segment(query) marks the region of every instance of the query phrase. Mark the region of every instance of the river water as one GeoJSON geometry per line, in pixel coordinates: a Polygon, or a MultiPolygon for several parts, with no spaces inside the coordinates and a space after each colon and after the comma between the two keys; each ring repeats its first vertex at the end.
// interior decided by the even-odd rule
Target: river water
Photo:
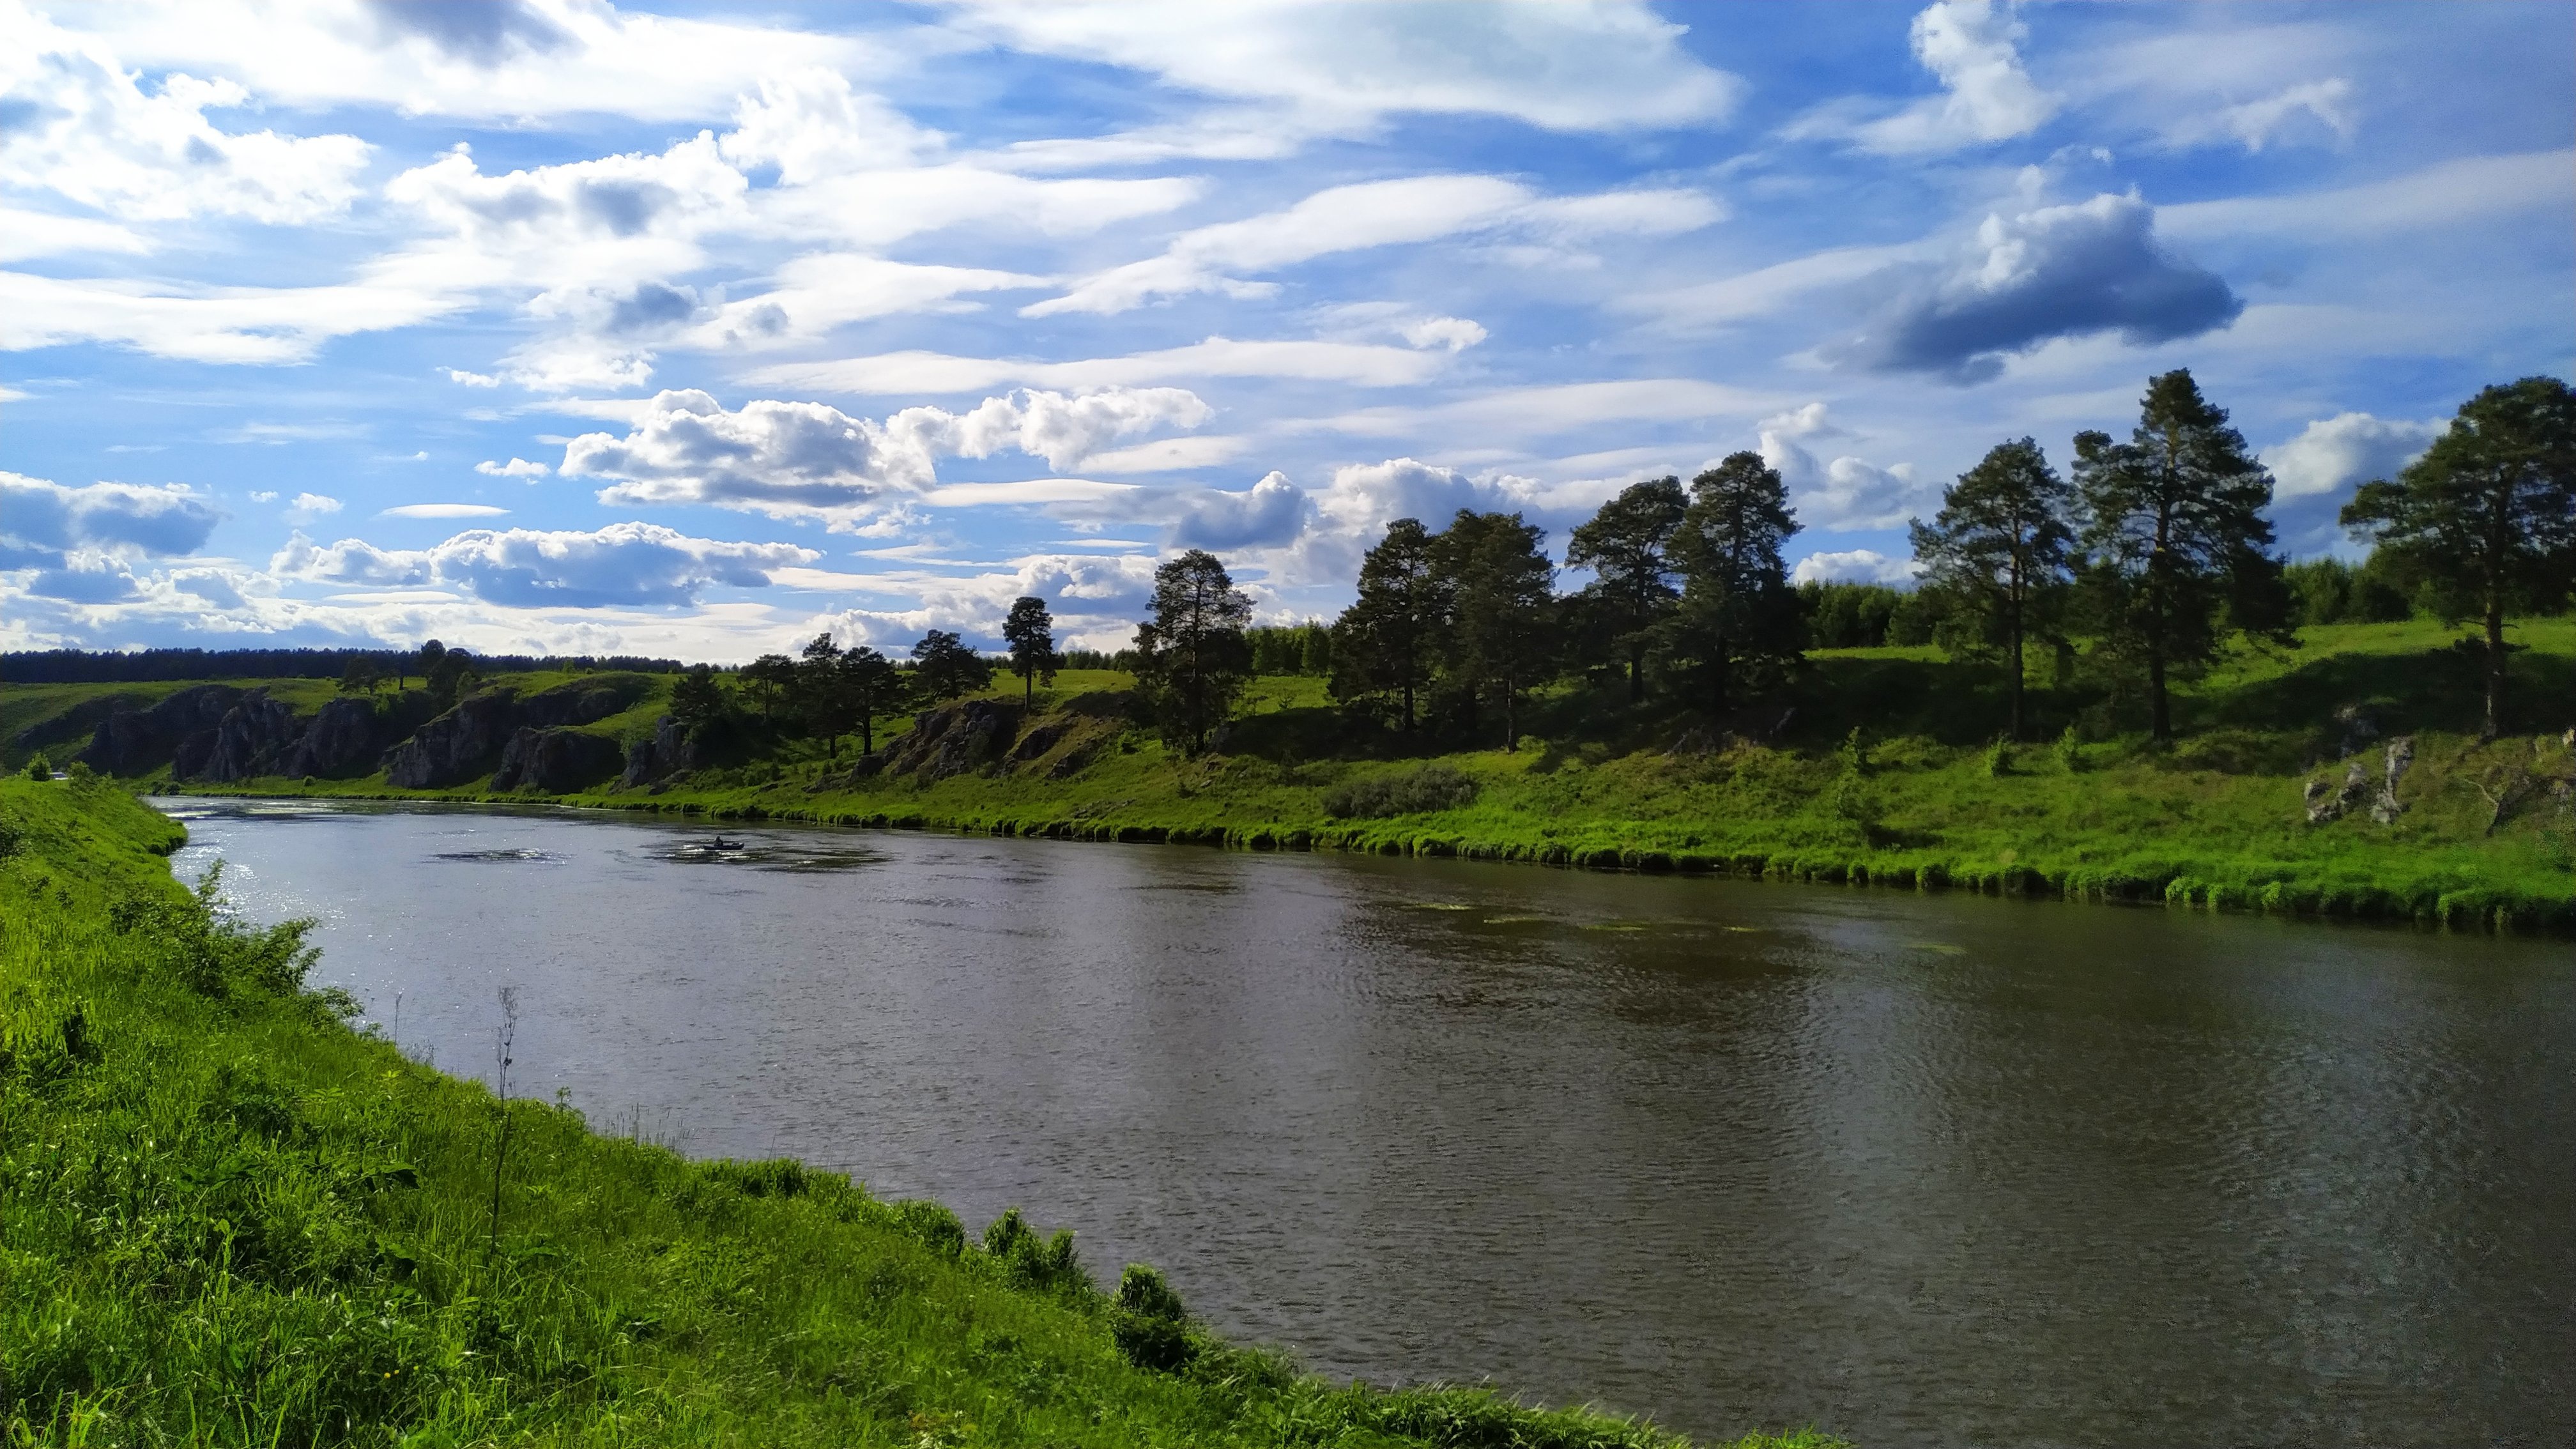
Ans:
{"type": "Polygon", "coordinates": [[[2562,1443],[2576,1421],[2576,953],[2565,945],[2122,909],[1453,862],[725,826],[593,814],[168,800],[192,830],[183,876],[219,856],[246,913],[321,918],[319,982],[348,986],[413,1055],[488,1078],[500,985],[522,995],[514,1083],[699,1155],[792,1155],[853,1173],[881,1196],[935,1196],[978,1227],[1008,1205],[1075,1233],[1096,1276],[1153,1261],[1213,1327],[1368,1381],[1484,1381],[1549,1402],[1591,1401],[1705,1438],[1809,1421],[1869,1444],[2562,1443]]]}

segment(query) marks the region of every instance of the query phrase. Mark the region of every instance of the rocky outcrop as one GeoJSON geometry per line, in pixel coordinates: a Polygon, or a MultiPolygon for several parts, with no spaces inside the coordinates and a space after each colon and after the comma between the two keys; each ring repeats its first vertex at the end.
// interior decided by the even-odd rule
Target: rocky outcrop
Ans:
{"type": "Polygon", "coordinates": [[[235,782],[280,773],[280,760],[300,739],[303,733],[290,707],[254,689],[226,712],[218,724],[204,759],[192,768],[177,772],[182,777],[217,783],[235,782]]]}
{"type": "Polygon", "coordinates": [[[2306,784],[2302,798],[2307,824],[2321,825],[2360,809],[2367,801],[2369,818],[2382,825],[2390,825],[2409,808],[2396,798],[2397,787],[2413,763],[2414,752],[2412,736],[2402,736],[2390,742],[2384,749],[2382,777],[2374,793],[2371,773],[2364,758],[2350,759],[2340,790],[2314,779],[2306,784]]]}
{"type": "Polygon", "coordinates": [[[472,780],[491,769],[518,723],[518,701],[507,689],[474,694],[420,727],[411,737],[393,746],[382,758],[388,784],[405,789],[443,788],[472,780]]]}
{"type": "Polygon", "coordinates": [[[600,782],[619,772],[626,754],[613,739],[567,727],[521,727],[513,734],[503,751],[501,762],[490,783],[495,791],[527,789],[552,794],[568,793],[600,782]]]}
{"type": "Polygon", "coordinates": [[[383,766],[389,785],[410,789],[441,788],[466,783],[495,768],[516,734],[523,729],[539,730],[590,723],[623,709],[630,693],[613,684],[576,682],[522,698],[506,687],[488,689],[466,698],[384,753],[383,766]]]}
{"type": "Polygon", "coordinates": [[[344,775],[361,772],[380,752],[382,732],[376,707],[367,699],[344,697],[328,701],[281,759],[277,773],[292,777],[344,775]]]}
{"type": "Polygon", "coordinates": [[[666,713],[657,719],[653,734],[635,743],[627,753],[626,767],[619,781],[620,788],[633,788],[651,784],[672,774],[696,768],[697,753],[685,730],[674,716],[666,713]]]}
{"type": "Polygon", "coordinates": [[[883,757],[882,773],[892,776],[910,776],[926,784],[979,769],[1002,760],[1017,734],[1020,715],[1016,707],[995,700],[977,699],[946,705],[916,715],[913,729],[878,753],[883,757]]]}
{"type": "MultiPolygon", "coordinates": [[[[124,776],[144,775],[183,754],[199,765],[212,750],[216,728],[245,691],[226,685],[200,685],[175,692],[144,710],[119,710],[99,722],[90,744],[79,757],[99,773],[124,776]]],[[[193,771],[178,771],[184,777],[193,771]]]]}

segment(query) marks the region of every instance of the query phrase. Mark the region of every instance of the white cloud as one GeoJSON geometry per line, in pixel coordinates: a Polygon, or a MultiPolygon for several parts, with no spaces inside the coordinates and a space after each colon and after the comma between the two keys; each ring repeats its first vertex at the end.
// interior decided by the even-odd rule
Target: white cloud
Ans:
{"type": "Polygon", "coordinates": [[[246,495],[252,502],[264,504],[272,502],[279,496],[277,492],[272,490],[252,490],[246,495]]]}
{"type": "Polygon", "coordinates": [[[1799,584],[1814,582],[1868,583],[1901,586],[1911,583],[1920,573],[1921,565],[1911,558],[1896,559],[1869,549],[1812,553],[1799,560],[1791,569],[1791,582],[1799,584]]]}
{"type": "Polygon", "coordinates": [[[1893,114],[1867,121],[1854,119],[1849,105],[1832,107],[1789,128],[1791,136],[1839,136],[1871,151],[1897,155],[1950,151],[2026,135],[2055,115],[2058,100],[2033,82],[2023,66],[2017,47],[2027,34],[2009,4],[1999,7],[1986,0],[1937,0],[1914,18],[1910,36],[1916,59],[1942,82],[1944,94],[1920,100],[1893,114]]]}
{"type": "Polygon", "coordinates": [[[2199,124],[2187,123],[2167,131],[2168,141],[2186,145],[2211,136],[2233,137],[2249,152],[2257,152],[2305,119],[2311,119],[2341,142],[2350,142],[2358,123],[2353,104],[2354,88],[2349,80],[2337,77],[2290,86],[2270,96],[2225,106],[2199,124]]]}
{"type": "Polygon", "coordinates": [[[2364,412],[2349,411],[2309,423],[2296,437],[2264,451],[2262,460],[2274,477],[2276,499],[2288,500],[2341,494],[2361,482],[2393,476],[2447,430],[2448,423],[2381,419],[2364,412]]]}
{"type": "Polygon", "coordinates": [[[67,280],[0,270],[0,350],[16,350],[86,341],[125,345],[157,356],[216,363],[291,363],[307,360],[331,338],[412,325],[464,307],[468,299],[364,282],[296,288],[172,285],[123,280],[67,280]]]}
{"type": "Polygon", "coordinates": [[[1720,417],[1751,417],[1780,407],[1783,398],[1693,378],[1643,378],[1494,389],[1435,406],[1367,408],[1316,421],[1311,427],[1354,435],[1385,437],[1464,433],[1490,439],[1524,439],[1570,431],[1603,423],[1643,419],[1672,424],[1720,417]]]}
{"type": "Polygon", "coordinates": [[[751,370],[746,379],[756,385],[871,395],[953,394],[980,391],[1013,382],[1072,389],[1147,384],[1174,379],[1249,377],[1335,382],[1368,387],[1408,386],[1429,379],[1445,366],[1445,352],[1319,340],[1251,341],[1214,336],[1192,345],[1124,356],[1055,362],[1021,359],[977,358],[914,351],[815,363],[778,364],[751,370]]]}
{"type": "Polygon", "coordinates": [[[354,537],[319,546],[298,532],[269,563],[279,577],[319,583],[382,587],[435,585],[459,589],[489,601],[514,607],[685,605],[710,586],[765,587],[774,570],[811,563],[821,556],[813,550],[791,545],[722,541],[691,537],[657,525],[623,521],[594,531],[473,530],[423,550],[383,550],[354,537]]]}
{"type": "Polygon", "coordinates": [[[1243,493],[1203,490],[1190,494],[1183,514],[1170,531],[1173,545],[1218,550],[1285,546],[1304,530],[1308,511],[1307,495],[1279,472],[1272,471],[1243,493]]]}
{"type": "Polygon", "coordinates": [[[341,511],[343,505],[337,498],[309,492],[299,492],[291,501],[286,511],[286,516],[291,522],[304,523],[341,511]]]}
{"type": "Polygon", "coordinates": [[[516,124],[577,114],[684,123],[720,114],[766,79],[818,66],[855,74],[887,72],[940,41],[935,32],[909,32],[898,43],[741,23],[650,14],[572,0],[278,7],[247,0],[156,0],[81,11],[80,20],[129,64],[153,68],[198,67],[233,77],[257,94],[303,108],[384,107],[408,116],[435,115],[516,124]]]}
{"type": "Polygon", "coordinates": [[[1285,112],[1271,124],[1291,130],[1364,128],[1383,112],[1497,114],[1555,130],[1590,131],[1705,124],[1725,118],[1742,90],[1735,78],[1694,61],[1677,43],[1684,30],[1640,3],[1604,0],[1579,5],[1526,0],[1460,9],[1420,5],[1261,3],[1063,3],[1059,0],[992,0],[963,6],[974,24],[1022,49],[1072,55],[1148,71],[1185,90],[1261,103],[1285,112]]]}
{"type": "Polygon", "coordinates": [[[206,498],[181,485],[139,485],[105,481],[74,487],[0,470],[0,568],[61,567],[65,552],[83,550],[165,556],[191,553],[202,546],[221,516],[206,498]]]}
{"type": "Polygon", "coordinates": [[[2250,196],[2159,207],[2156,218],[2161,229],[2183,238],[2268,234],[2307,242],[2334,237],[2376,238],[2392,232],[2455,228],[2479,221],[2537,209],[2564,212],[2576,198],[2576,149],[2474,157],[2440,163],[2400,177],[2350,187],[2273,196],[2250,196]]]}
{"type": "Polygon", "coordinates": [[[552,471],[547,464],[523,459],[514,456],[505,464],[487,460],[476,463],[474,472],[490,476],[534,479],[546,476],[552,471]]]}
{"type": "Polygon", "coordinates": [[[499,386],[500,378],[494,375],[452,368],[440,369],[450,380],[459,385],[477,388],[493,388],[499,386]]]}
{"type": "Polygon", "coordinates": [[[1920,254],[1920,246],[1910,245],[1834,248],[1752,271],[1682,288],[1633,293],[1617,299],[1611,304],[1621,311],[1642,314],[1662,326],[1724,326],[1783,311],[1816,291],[1852,284],[1920,254]]]}
{"type": "Polygon", "coordinates": [[[1436,175],[1355,184],[1322,190],[1281,211],[1195,229],[1176,238],[1162,255],[1095,273],[1062,295],[1021,308],[1022,316],[1039,317],[1068,313],[1115,314],[1154,301],[1213,291],[1240,298],[1267,296],[1276,284],[1241,280],[1235,273],[1266,273],[1332,253],[1437,239],[1465,232],[1509,227],[1559,241],[1616,235],[1667,236],[1709,225],[1723,214],[1716,204],[1698,192],[1678,190],[1617,192],[1591,196],[1541,199],[1518,183],[1484,175],[1436,175]]]}
{"type": "Polygon", "coordinates": [[[105,252],[137,254],[150,250],[149,242],[133,230],[115,223],[0,206],[0,263],[66,254],[105,252]]]}
{"type": "Polygon", "coordinates": [[[166,220],[201,215],[232,215],[269,223],[300,223],[346,209],[371,148],[355,136],[286,137],[273,130],[232,134],[206,119],[207,108],[241,108],[251,94],[231,79],[204,80],[173,69],[148,94],[107,47],[60,29],[16,3],[0,6],[0,87],[13,113],[0,131],[0,185],[46,191],[125,220],[166,220]]]}
{"type": "Polygon", "coordinates": [[[655,397],[622,440],[605,433],[584,434],[570,442],[561,472],[620,480],[598,493],[601,502],[619,504],[703,503],[788,517],[823,517],[848,526],[926,497],[936,483],[935,459],[943,454],[982,458],[1012,448],[1067,468],[1108,442],[1164,426],[1194,427],[1210,415],[1205,403],[1186,390],[1111,387],[1081,395],[1027,390],[989,399],[963,414],[925,405],[901,410],[880,424],[819,403],[760,400],[729,412],[703,391],[670,391],[655,397]]]}
{"type": "Polygon", "coordinates": [[[497,506],[461,503],[420,503],[394,506],[381,510],[378,516],[409,519],[454,519],[502,516],[510,511],[497,506]]]}
{"type": "Polygon", "coordinates": [[[1800,443],[1801,439],[1843,436],[1843,430],[1832,423],[1825,403],[1812,402],[1762,421],[1757,448],[1767,464],[1781,474],[1802,527],[1831,532],[1895,527],[1925,508],[1930,491],[1918,485],[1909,462],[1883,467],[1857,456],[1843,454],[1825,463],[1800,443]]]}

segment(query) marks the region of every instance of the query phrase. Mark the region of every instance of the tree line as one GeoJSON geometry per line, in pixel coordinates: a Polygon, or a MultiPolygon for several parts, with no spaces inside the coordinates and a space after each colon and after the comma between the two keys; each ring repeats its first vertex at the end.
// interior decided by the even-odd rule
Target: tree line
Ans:
{"type": "Polygon", "coordinates": [[[1671,476],[1630,485],[1572,532],[1566,565],[1592,575],[1580,589],[1561,594],[1542,530],[1517,513],[1460,511],[1436,532],[1419,519],[1396,519],[1362,559],[1354,602],[1332,625],[1250,630],[1250,604],[1213,555],[1194,549],[1157,569],[1152,618],[1117,661],[1135,669],[1153,715],[1183,748],[1201,749],[1252,672],[1325,672],[1335,699],[1410,734],[1430,716],[1513,748],[1529,693],[1577,672],[1603,677],[1636,706],[1659,697],[1717,720],[1786,680],[1809,646],[1936,642],[1954,657],[1999,660],[2007,685],[2002,733],[2025,738],[2030,651],[2045,648],[2064,665],[2082,639],[2088,661],[2137,687],[2154,738],[2172,737],[2171,693],[2240,638],[2289,648],[2297,624],[2407,617],[2419,601],[2445,620],[2477,620],[2488,737],[2503,729],[2507,616],[2563,606],[2576,588],[2576,410],[2565,382],[2541,376],[2485,389],[2462,407],[2449,430],[2394,478],[2364,484],[2339,521],[2374,551],[2360,568],[2330,559],[2292,565],[2274,551],[2272,478],[2186,369],[2151,379],[2129,438],[2079,432],[2063,475],[2032,437],[2004,441],[1943,491],[1939,512],[1908,527],[1921,574],[1914,589],[1789,584],[1782,548],[1799,529],[1782,477],[1756,453],[1736,452],[1688,482],[1671,476]]]}
{"type": "MultiPolygon", "coordinates": [[[[247,649],[155,648],[129,651],[64,649],[0,652],[0,679],[10,683],[120,683],[277,678],[337,679],[345,676],[353,664],[364,663],[386,678],[416,674],[419,651],[392,649],[247,649]]],[[[548,656],[501,654],[476,656],[485,670],[493,673],[565,670],[679,673],[686,667],[680,660],[634,656],[548,656]]]]}

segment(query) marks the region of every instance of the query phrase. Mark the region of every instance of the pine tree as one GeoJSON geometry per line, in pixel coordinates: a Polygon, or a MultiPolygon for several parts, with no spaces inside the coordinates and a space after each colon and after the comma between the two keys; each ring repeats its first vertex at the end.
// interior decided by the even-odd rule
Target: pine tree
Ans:
{"type": "Polygon", "coordinates": [[[1191,549],[1156,569],[1152,620],[1140,626],[1136,638],[1139,683],[1146,687],[1167,736],[1194,755],[1205,749],[1209,734],[1225,719],[1250,672],[1250,652],[1244,632],[1251,615],[1251,600],[1236,587],[1220,561],[1205,550],[1191,549]]]}
{"type": "Polygon", "coordinates": [[[2024,645],[2038,609],[2066,578],[2074,537],[2070,521],[2074,492],[2049,466],[2037,442],[2028,437],[1998,446],[1943,493],[1943,505],[1931,526],[1909,519],[1914,556],[1926,567],[1922,585],[1950,595],[1984,626],[1979,643],[2000,634],[2008,656],[2010,738],[2025,737],[2024,645]]]}
{"type": "Polygon", "coordinates": [[[2205,401],[2187,369],[2152,378],[2131,441],[2121,445],[2099,431],[2077,435],[2075,479],[2084,515],[2085,582],[2111,651],[2145,665],[2154,738],[2172,738],[2168,680],[2214,659],[2229,627],[2287,643],[2289,603],[2281,562],[2268,552],[2275,535],[2261,512],[2271,503],[2273,483],[2221,409],[2205,401]]]}
{"type": "Polygon", "coordinates": [[[1024,595],[1013,602],[1001,631],[1008,647],[1011,670],[1024,681],[1024,709],[1032,705],[1034,684],[1041,681],[1052,685],[1059,661],[1054,648],[1051,615],[1043,599],[1024,595]]]}
{"type": "Polygon", "coordinates": [[[2374,541],[2397,568],[2428,583],[2433,603],[2447,618],[2478,618],[2485,689],[2483,736],[2491,740],[2503,732],[2507,655],[2503,623],[2511,610],[2555,607],[2576,591],[2576,397],[2560,379],[2540,376],[2487,388],[2461,407],[2450,429],[2396,479],[2367,482],[2340,515],[2343,525],[2374,541]]]}
{"type": "Polygon", "coordinates": [[[1667,550],[1687,511],[1688,499],[1677,476],[1630,485],[1571,533],[1568,567],[1592,569],[1596,579],[1581,592],[1587,613],[1602,629],[1607,644],[1625,657],[1630,704],[1642,699],[1642,666],[1658,625],[1669,615],[1679,595],[1671,583],[1675,570],[1667,550]]]}
{"type": "Polygon", "coordinates": [[[1400,700],[1401,729],[1409,735],[1416,727],[1419,697],[1428,688],[1448,616],[1448,586],[1433,568],[1432,536],[1417,519],[1405,518],[1392,523],[1380,543],[1366,552],[1359,572],[1356,600],[1334,624],[1330,651],[1330,690],[1336,699],[1347,701],[1373,696],[1392,696],[1400,700]]]}
{"type": "Polygon", "coordinates": [[[1504,715],[1503,748],[1517,750],[1519,701],[1527,689],[1552,675],[1556,662],[1557,606],[1551,586],[1555,569],[1544,549],[1545,530],[1525,522],[1520,514],[1480,513],[1462,509],[1433,544],[1435,572],[1448,580],[1450,611],[1446,661],[1453,676],[1475,693],[1489,685],[1498,694],[1504,715]]]}
{"type": "Polygon", "coordinates": [[[1669,548],[1684,582],[1680,604],[1665,630],[1678,656],[1697,663],[1708,708],[1718,718],[1731,709],[1737,689],[1796,661],[1801,655],[1802,625],[1794,592],[1788,587],[1781,548],[1798,529],[1781,476],[1754,452],[1737,452],[1693,479],[1690,504],[1669,548]]]}

